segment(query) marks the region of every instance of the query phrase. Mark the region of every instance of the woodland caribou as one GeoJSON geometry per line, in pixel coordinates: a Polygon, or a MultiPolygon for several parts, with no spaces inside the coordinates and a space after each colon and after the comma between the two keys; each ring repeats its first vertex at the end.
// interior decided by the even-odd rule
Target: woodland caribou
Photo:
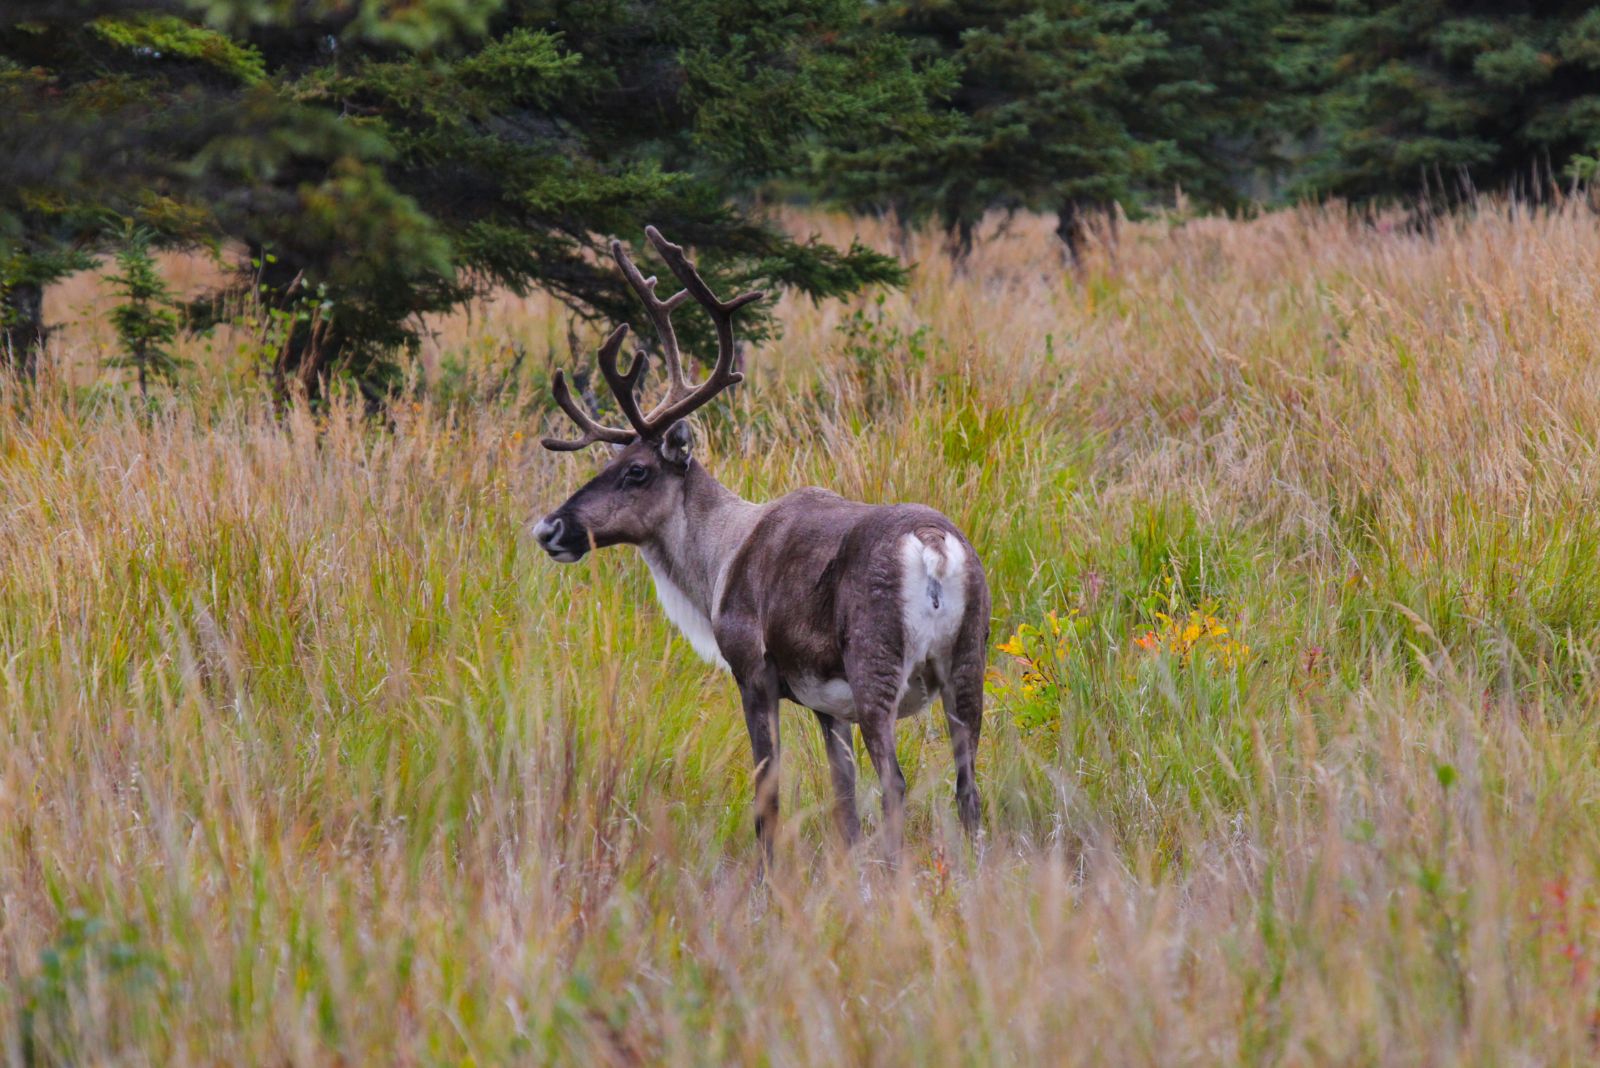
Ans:
{"type": "Polygon", "coordinates": [[[919,504],[868,506],[813,487],[764,503],[746,501],[723,486],[695,459],[688,416],[744,377],[734,367],[733,315],[763,295],[753,291],[723,302],[714,294],[679,248],[650,226],[645,233],[684,289],[662,300],[615,240],[610,251],[653,322],[666,372],[666,396],[646,414],[637,397],[647,358],[638,352],[625,373],[617,363],[628,326],[618,325],[598,351],[599,368],[631,430],[600,425],[574,399],[560,371],[553,380],[554,400],[583,432],[576,440],[543,439],[548,450],[571,451],[606,442],[616,453],[604,469],[534,527],[533,536],[556,562],[575,563],[591,549],[626,543],[638,548],[653,575],[661,606],[701,657],[731,672],[738,686],[755,762],[756,832],[769,857],[778,809],[778,702],[783,698],[813,710],[822,729],[836,797],[835,820],[848,843],[859,838],[852,725],[859,726],[883,789],[885,849],[896,856],[903,832],[904,779],[894,751],[895,723],[941,697],[954,753],[957,809],[964,829],[975,834],[981,815],[973,764],[981,727],[990,599],[984,572],[972,545],[945,515],[919,504]],[[714,366],[705,381],[693,386],[686,379],[670,313],[692,298],[711,314],[719,346],[714,366]]]}

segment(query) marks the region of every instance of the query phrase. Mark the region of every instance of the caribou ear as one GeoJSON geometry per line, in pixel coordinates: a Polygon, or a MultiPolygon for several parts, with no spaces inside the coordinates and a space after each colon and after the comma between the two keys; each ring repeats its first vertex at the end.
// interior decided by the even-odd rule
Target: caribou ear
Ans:
{"type": "Polygon", "coordinates": [[[672,425],[663,437],[658,447],[659,454],[665,462],[681,467],[686,466],[692,453],[693,435],[687,420],[679,420],[672,425]]]}

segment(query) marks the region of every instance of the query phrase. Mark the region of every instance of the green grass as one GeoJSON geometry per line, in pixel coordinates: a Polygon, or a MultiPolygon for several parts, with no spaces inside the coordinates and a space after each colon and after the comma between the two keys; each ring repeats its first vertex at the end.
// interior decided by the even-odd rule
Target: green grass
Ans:
{"type": "MultiPolygon", "coordinates": [[[[912,785],[906,859],[897,874],[833,842],[825,764],[810,714],[784,713],[783,825],[776,871],[757,884],[748,752],[732,683],[696,659],[655,606],[647,572],[626,549],[558,569],[525,543],[523,528],[603,460],[539,451],[546,366],[502,393],[500,369],[462,370],[516,342],[560,336],[548,303],[505,301],[440,329],[446,385],[373,424],[344,407],[275,417],[238,366],[206,366],[152,417],[74,377],[95,349],[93,301],[60,340],[56,375],[31,394],[6,386],[0,421],[0,1037],[8,1063],[1568,1063],[1593,1059],[1600,998],[1600,519],[1600,334],[1588,281],[1600,266],[1600,239],[1583,214],[1485,215],[1431,242],[1310,212],[1129,231],[1082,285],[1060,270],[1046,221],[1023,220],[959,272],[923,237],[911,290],[855,309],[786,305],[786,338],[751,354],[752,381],[702,421],[710,468],[755,498],[815,483],[867,501],[922,500],[944,510],[973,537],[995,593],[992,695],[978,765],[987,827],[976,851],[957,832],[947,742],[938,712],[900,724],[900,755],[912,785]],[[999,644],[1054,614],[1070,620],[1040,688],[999,644]],[[1227,636],[1184,638],[1191,612],[1213,616],[1227,636]]],[[[815,217],[806,226],[887,244],[871,225],[815,217]]],[[[863,760],[863,815],[876,823],[876,783],[863,760]]]]}

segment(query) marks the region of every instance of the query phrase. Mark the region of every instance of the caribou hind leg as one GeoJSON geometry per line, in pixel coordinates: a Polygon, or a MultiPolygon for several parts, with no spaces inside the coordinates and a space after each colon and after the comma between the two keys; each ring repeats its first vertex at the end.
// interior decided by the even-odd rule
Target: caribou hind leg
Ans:
{"type": "Polygon", "coordinates": [[[895,728],[898,717],[902,670],[891,658],[887,651],[879,648],[876,655],[867,650],[853,650],[846,655],[845,669],[865,747],[877,773],[883,796],[883,824],[881,834],[884,852],[891,865],[897,861],[903,836],[906,783],[895,751],[895,728]]]}
{"type": "Polygon", "coordinates": [[[903,838],[906,783],[895,752],[895,708],[892,703],[869,715],[864,715],[860,723],[865,745],[879,779],[883,796],[883,817],[882,838],[885,857],[892,865],[898,862],[903,838]]]}
{"type": "Polygon", "coordinates": [[[942,704],[950,737],[956,774],[956,802],[960,822],[969,840],[977,835],[981,824],[981,801],[976,783],[975,762],[982,727],[989,613],[987,595],[982,595],[978,610],[965,619],[945,669],[941,692],[942,704]]]}
{"type": "Polygon", "coordinates": [[[975,837],[980,827],[981,807],[975,772],[975,758],[981,730],[983,691],[982,661],[974,667],[963,666],[954,671],[942,691],[942,703],[951,741],[956,777],[956,794],[957,810],[963,830],[969,838],[975,837]]]}
{"type": "Polygon", "coordinates": [[[903,837],[906,782],[897,759],[895,747],[895,730],[906,672],[899,644],[884,627],[846,648],[844,659],[845,674],[864,744],[878,777],[883,797],[883,819],[881,838],[885,855],[891,865],[897,862],[903,837]]]}

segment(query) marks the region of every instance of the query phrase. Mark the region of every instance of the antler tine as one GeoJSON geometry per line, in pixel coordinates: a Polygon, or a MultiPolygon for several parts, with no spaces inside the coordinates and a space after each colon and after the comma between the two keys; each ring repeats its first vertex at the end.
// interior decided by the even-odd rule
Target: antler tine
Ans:
{"type": "Polygon", "coordinates": [[[618,336],[619,345],[602,348],[599,357],[599,366],[623,413],[641,437],[651,437],[651,426],[640,411],[637,396],[637,388],[647,368],[647,359],[643,351],[636,351],[630,369],[625,373],[619,371],[617,360],[621,340],[618,336]]]}
{"type": "Polygon", "coordinates": [[[653,276],[645,278],[628,256],[621,241],[613,239],[610,246],[612,254],[630,285],[643,303],[659,338],[668,379],[668,398],[686,393],[689,388],[683,372],[679,347],[670,314],[687,299],[689,294],[684,290],[663,301],[655,294],[657,279],[653,276]]]}
{"type": "MultiPolygon", "coordinates": [[[[691,389],[680,373],[673,382],[666,398],[649,413],[648,424],[652,432],[659,432],[706,404],[717,394],[743,380],[743,373],[733,370],[734,348],[732,316],[740,308],[763,298],[763,291],[750,291],[724,302],[717,297],[687,258],[682,247],[669,241],[653,226],[646,226],[646,235],[685,289],[665,302],[655,301],[670,310],[690,295],[706,309],[713,319],[718,341],[717,359],[707,379],[691,389]]],[[[654,300],[654,278],[648,287],[650,294],[647,306],[654,300]]],[[[676,356],[675,337],[672,352],[676,356]]],[[[632,265],[625,264],[625,271],[632,265]]]]}
{"type": "MultiPolygon", "coordinates": [[[[572,396],[563,372],[558,370],[552,383],[552,393],[558,405],[584,433],[583,438],[568,441],[551,437],[542,438],[542,446],[553,451],[575,451],[600,442],[625,445],[635,440],[635,433],[597,423],[572,396]]],[[[617,391],[617,382],[613,380],[616,370],[616,356],[628,332],[628,324],[621,324],[608,337],[600,349],[599,358],[601,369],[612,389],[616,391],[625,414],[637,411],[637,403],[628,392],[629,404],[622,401],[623,391],[617,391]]],[[[616,376],[619,380],[630,384],[636,382],[643,369],[637,359],[627,376],[616,376]]],[[[630,422],[639,422],[630,414],[630,422]]]]}

